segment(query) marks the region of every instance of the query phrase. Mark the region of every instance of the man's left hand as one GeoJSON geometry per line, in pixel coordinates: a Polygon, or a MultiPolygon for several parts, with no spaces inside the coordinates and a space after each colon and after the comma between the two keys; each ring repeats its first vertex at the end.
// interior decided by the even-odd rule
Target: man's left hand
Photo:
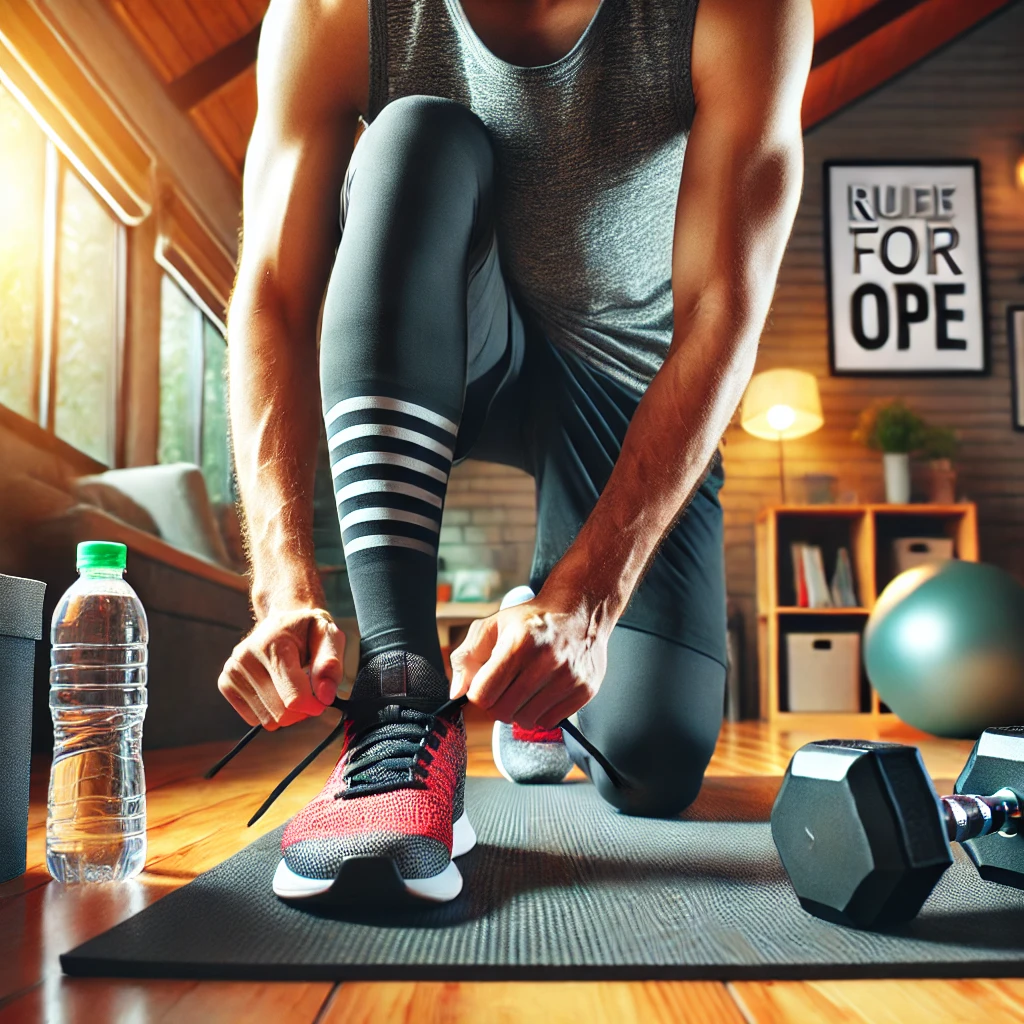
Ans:
{"type": "Polygon", "coordinates": [[[581,607],[567,607],[568,602],[545,597],[544,590],[536,599],[500,611],[472,624],[465,640],[451,655],[453,673],[452,698],[468,695],[471,702],[487,710],[497,720],[516,723],[526,728],[550,728],[588,703],[598,691],[606,671],[608,630],[595,628],[594,617],[581,607]]]}

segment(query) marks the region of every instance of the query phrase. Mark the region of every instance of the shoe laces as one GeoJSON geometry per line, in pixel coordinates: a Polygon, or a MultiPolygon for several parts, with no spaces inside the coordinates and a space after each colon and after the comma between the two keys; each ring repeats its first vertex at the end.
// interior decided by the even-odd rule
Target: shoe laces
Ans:
{"type": "Polygon", "coordinates": [[[389,704],[382,709],[371,708],[368,714],[353,716],[348,737],[348,756],[342,779],[346,785],[334,794],[334,799],[349,799],[406,788],[426,788],[426,781],[437,749],[453,724],[450,713],[461,707],[461,701],[449,701],[431,713],[396,704],[389,704]]]}
{"type": "MultiPolygon", "coordinates": [[[[334,794],[335,799],[354,798],[406,788],[425,788],[435,751],[453,723],[452,716],[469,701],[464,696],[442,703],[432,713],[401,704],[388,704],[383,710],[376,706],[372,718],[366,711],[364,702],[350,702],[336,698],[330,706],[341,712],[340,722],[277,785],[247,823],[249,827],[259,820],[285,790],[327,747],[352,726],[349,736],[349,759],[342,776],[345,786],[334,794]]],[[[625,789],[628,785],[596,747],[566,718],[558,726],[571,735],[598,763],[616,788],[625,789]]],[[[205,773],[204,778],[211,779],[249,744],[264,728],[256,724],[232,748],[205,773]]]]}

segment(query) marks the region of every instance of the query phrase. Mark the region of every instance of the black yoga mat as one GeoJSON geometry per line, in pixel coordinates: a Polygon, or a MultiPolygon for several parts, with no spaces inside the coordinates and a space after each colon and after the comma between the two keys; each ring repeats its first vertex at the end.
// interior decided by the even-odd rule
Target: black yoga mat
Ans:
{"type": "Polygon", "coordinates": [[[294,909],[275,898],[269,884],[278,859],[279,829],[133,917],[60,958],[67,974],[270,980],[378,979],[752,979],[932,976],[1018,976],[1024,974],[1024,892],[983,882],[961,852],[917,920],[892,934],[858,932],[816,920],[801,910],[777,859],[766,820],[776,780],[710,780],[700,801],[682,821],[627,818],[608,809],[588,783],[538,787],[514,786],[502,780],[471,779],[467,791],[468,810],[480,836],[477,848],[459,861],[466,885],[458,900],[438,908],[371,918],[294,909]]]}

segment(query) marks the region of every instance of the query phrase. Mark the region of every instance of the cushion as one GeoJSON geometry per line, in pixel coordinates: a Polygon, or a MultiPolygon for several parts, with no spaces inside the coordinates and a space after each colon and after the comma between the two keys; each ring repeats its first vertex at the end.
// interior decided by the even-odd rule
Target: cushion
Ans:
{"type": "Polygon", "coordinates": [[[102,476],[86,476],[78,479],[74,482],[72,490],[78,501],[98,508],[114,516],[129,525],[156,536],[160,536],[160,531],[154,519],[146,509],[116,487],[103,481],[102,476]]]}
{"type": "Polygon", "coordinates": [[[88,486],[98,483],[118,491],[147,512],[155,524],[159,536],[177,548],[210,560],[228,568],[232,566],[208,499],[204,478],[199,467],[188,463],[169,464],[110,470],[92,477],[81,477],[78,483],[88,486]]]}

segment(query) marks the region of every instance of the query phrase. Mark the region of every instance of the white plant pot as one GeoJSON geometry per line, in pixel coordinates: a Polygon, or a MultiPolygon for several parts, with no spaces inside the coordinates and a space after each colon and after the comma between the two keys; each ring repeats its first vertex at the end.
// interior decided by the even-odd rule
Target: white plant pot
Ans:
{"type": "Polygon", "coordinates": [[[910,458],[908,453],[883,453],[883,460],[886,498],[887,503],[896,504],[905,504],[909,502],[911,489],[910,466],[910,458]]]}

